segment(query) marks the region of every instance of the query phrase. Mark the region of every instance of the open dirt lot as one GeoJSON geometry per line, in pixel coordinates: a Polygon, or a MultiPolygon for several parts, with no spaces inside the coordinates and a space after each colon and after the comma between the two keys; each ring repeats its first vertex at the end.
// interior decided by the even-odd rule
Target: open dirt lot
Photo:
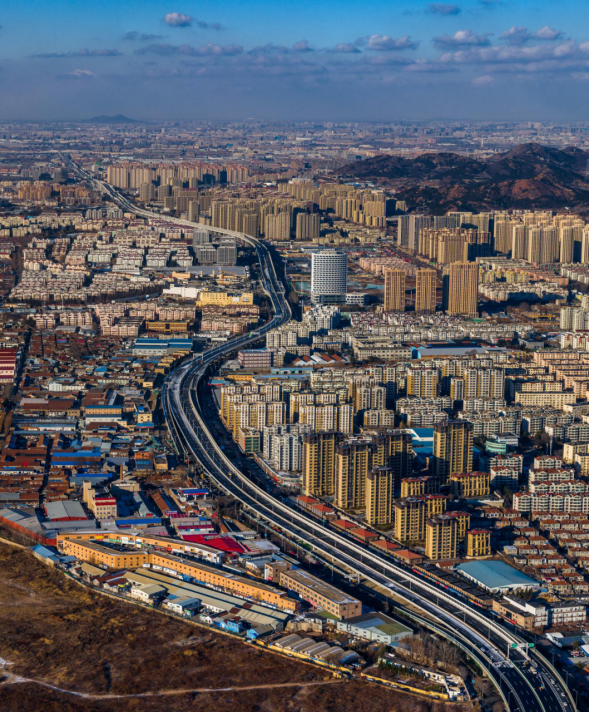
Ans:
{"type": "Polygon", "coordinates": [[[362,682],[337,680],[317,668],[267,653],[226,637],[89,591],[39,562],[28,552],[0,544],[0,711],[281,711],[367,711],[390,710],[416,711],[459,710],[362,682]]]}

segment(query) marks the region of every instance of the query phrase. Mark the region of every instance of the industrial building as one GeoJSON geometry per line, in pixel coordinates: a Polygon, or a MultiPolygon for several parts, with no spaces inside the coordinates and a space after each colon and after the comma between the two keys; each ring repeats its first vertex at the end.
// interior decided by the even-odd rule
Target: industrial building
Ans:
{"type": "Polygon", "coordinates": [[[502,593],[517,590],[527,590],[539,588],[539,583],[501,560],[486,560],[460,564],[455,567],[456,571],[483,589],[492,593],[502,593]]]}
{"type": "Polygon", "coordinates": [[[62,542],[61,548],[66,554],[75,556],[77,559],[112,568],[134,568],[148,565],[157,570],[162,570],[177,575],[187,576],[204,584],[295,613],[299,607],[298,601],[288,597],[286,593],[266,583],[243,577],[231,572],[209,566],[195,560],[184,559],[161,551],[137,549],[133,547],[87,541],[80,539],[67,539],[62,542]]]}
{"type": "Polygon", "coordinates": [[[413,635],[413,631],[408,627],[393,619],[379,612],[369,612],[352,618],[337,622],[336,626],[337,630],[346,632],[357,638],[375,641],[391,646],[396,644],[404,638],[413,635]]]}
{"type": "Polygon", "coordinates": [[[302,599],[311,603],[313,607],[324,611],[337,619],[347,619],[359,615],[363,609],[360,601],[356,599],[307,572],[302,570],[292,570],[280,573],[280,585],[291,591],[296,592],[302,599]]]}
{"type": "Polygon", "coordinates": [[[255,626],[262,624],[269,624],[276,630],[281,631],[290,617],[289,613],[252,603],[240,597],[222,592],[193,583],[186,582],[166,574],[150,570],[141,569],[137,572],[128,572],[124,577],[133,585],[145,586],[156,585],[164,588],[169,594],[181,597],[194,598],[199,600],[204,608],[214,613],[229,612],[255,626]]]}
{"type": "Polygon", "coordinates": [[[135,548],[116,546],[112,545],[108,546],[95,542],[78,539],[67,539],[62,542],[61,547],[65,554],[73,556],[77,559],[95,564],[101,564],[109,568],[116,569],[121,569],[142,567],[148,561],[148,553],[135,548]]]}

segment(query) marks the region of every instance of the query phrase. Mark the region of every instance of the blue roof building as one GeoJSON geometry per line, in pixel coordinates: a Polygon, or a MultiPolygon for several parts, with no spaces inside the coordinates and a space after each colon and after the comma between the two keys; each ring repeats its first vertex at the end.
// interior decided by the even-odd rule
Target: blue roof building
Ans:
{"type": "Polygon", "coordinates": [[[485,560],[462,563],[456,566],[455,570],[487,591],[495,593],[500,593],[518,589],[535,589],[540,587],[539,583],[501,560],[485,560]]]}

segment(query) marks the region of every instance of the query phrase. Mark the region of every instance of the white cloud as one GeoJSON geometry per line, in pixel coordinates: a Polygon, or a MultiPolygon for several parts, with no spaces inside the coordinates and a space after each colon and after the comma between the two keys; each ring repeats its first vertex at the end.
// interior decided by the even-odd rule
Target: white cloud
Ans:
{"type": "Polygon", "coordinates": [[[164,23],[172,27],[187,27],[191,26],[193,21],[193,17],[179,12],[170,12],[165,15],[163,19],[164,23]]]}
{"type": "Polygon", "coordinates": [[[234,56],[243,53],[243,47],[239,45],[222,45],[209,43],[198,47],[186,44],[182,45],[174,45],[163,43],[146,46],[135,50],[135,54],[140,55],[153,54],[161,56],[187,55],[190,56],[206,55],[223,56],[234,56]]]}
{"type": "Polygon", "coordinates": [[[486,47],[478,47],[446,53],[439,59],[443,62],[459,64],[491,64],[519,62],[523,63],[536,62],[545,60],[581,58],[589,53],[589,42],[579,45],[572,40],[568,40],[554,45],[512,46],[513,45],[486,47]]]}
{"type": "Polygon", "coordinates": [[[490,75],[482,75],[472,80],[471,84],[475,87],[487,86],[494,83],[496,79],[490,75]]]}
{"type": "Polygon", "coordinates": [[[420,58],[405,67],[405,71],[411,72],[434,73],[442,73],[450,71],[457,71],[449,65],[420,58]]]}
{"type": "Polygon", "coordinates": [[[517,26],[513,26],[508,30],[504,31],[499,37],[510,44],[520,45],[533,40],[554,41],[562,38],[564,33],[547,25],[532,33],[527,27],[517,26]]]}
{"type": "Polygon", "coordinates": [[[389,35],[381,35],[375,34],[371,36],[357,40],[356,44],[363,44],[363,39],[367,44],[367,48],[371,50],[382,51],[392,51],[408,49],[415,49],[419,46],[419,42],[412,40],[410,36],[406,35],[398,38],[394,38],[389,35]]]}
{"type": "Polygon", "coordinates": [[[309,44],[307,40],[303,39],[293,44],[292,49],[295,52],[309,52],[314,50],[309,44]]]}
{"type": "Polygon", "coordinates": [[[196,53],[200,55],[232,56],[240,54],[243,52],[243,47],[239,45],[221,45],[209,43],[198,48],[197,47],[196,53]]]}
{"type": "Polygon", "coordinates": [[[479,35],[470,30],[458,30],[452,35],[447,34],[434,38],[433,42],[435,46],[441,49],[446,49],[462,47],[484,47],[490,45],[489,33],[479,35]]]}
{"type": "Polygon", "coordinates": [[[501,33],[500,38],[508,42],[508,43],[517,45],[522,44],[530,40],[532,36],[530,32],[527,28],[520,26],[513,26],[509,29],[501,33]]]}
{"type": "Polygon", "coordinates": [[[553,29],[553,28],[547,25],[539,29],[534,35],[535,38],[545,40],[553,40],[560,39],[564,34],[562,31],[553,29]]]}
{"type": "Polygon", "coordinates": [[[330,52],[356,54],[362,51],[355,45],[351,43],[338,43],[335,47],[329,50],[330,52]]]}
{"type": "Polygon", "coordinates": [[[94,77],[97,75],[90,70],[84,69],[76,69],[66,75],[68,76],[78,78],[89,78],[94,77]]]}

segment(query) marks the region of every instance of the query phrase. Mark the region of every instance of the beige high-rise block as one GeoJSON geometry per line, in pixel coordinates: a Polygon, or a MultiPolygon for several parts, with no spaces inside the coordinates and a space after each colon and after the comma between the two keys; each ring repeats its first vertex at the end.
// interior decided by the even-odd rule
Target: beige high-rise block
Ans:
{"type": "Polygon", "coordinates": [[[415,308],[415,313],[434,313],[436,306],[436,288],[437,278],[435,269],[417,269],[416,278],[416,285],[415,308]]]}
{"type": "Polygon", "coordinates": [[[433,473],[440,484],[445,483],[451,474],[472,472],[473,456],[473,426],[469,421],[455,420],[443,425],[438,425],[434,427],[433,473]]]}
{"type": "Polygon", "coordinates": [[[404,270],[396,269],[386,269],[385,274],[384,307],[384,311],[404,311],[405,307],[405,288],[406,274],[404,270]]]}
{"type": "Polygon", "coordinates": [[[479,269],[477,263],[456,262],[450,265],[445,276],[445,305],[447,314],[471,317],[476,317],[478,313],[478,283],[479,269]]]}
{"type": "Polygon", "coordinates": [[[366,483],[366,519],[368,523],[373,526],[386,526],[393,522],[395,491],[395,487],[397,476],[394,468],[383,466],[376,466],[368,472],[366,483]]]}
{"type": "Polygon", "coordinates": [[[335,460],[336,448],[340,438],[338,432],[332,431],[330,432],[317,432],[303,436],[303,467],[302,478],[303,490],[307,495],[320,497],[335,495],[335,460]]]}
{"type": "Polygon", "coordinates": [[[337,447],[336,452],[335,479],[335,505],[341,509],[347,509],[364,508],[366,503],[366,481],[372,465],[374,446],[371,440],[360,437],[356,437],[348,440],[337,447]]]}
{"type": "Polygon", "coordinates": [[[455,559],[457,555],[458,539],[458,522],[453,517],[442,514],[426,522],[426,538],[425,553],[428,558],[434,560],[440,560],[455,559]]]}

